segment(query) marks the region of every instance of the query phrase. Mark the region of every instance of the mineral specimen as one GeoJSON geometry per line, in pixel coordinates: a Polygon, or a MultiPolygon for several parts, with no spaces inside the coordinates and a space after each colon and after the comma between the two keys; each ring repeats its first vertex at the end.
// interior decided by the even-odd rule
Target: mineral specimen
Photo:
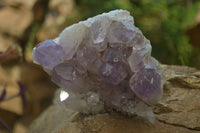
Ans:
{"type": "Polygon", "coordinates": [[[130,16],[129,12],[124,10],[115,10],[108,13],[104,13],[102,14],[78,23],[66,28],[56,39],[44,41],[34,48],[33,53],[33,58],[34,62],[41,65],[52,77],[52,81],[54,82],[63,89],[61,94],[65,94],[63,91],[66,91],[70,96],[66,99],[59,102],[68,108],[89,114],[104,111],[107,109],[114,109],[125,114],[143,116],[153,123],[154,117],[151,106],[157,103],[162,98],[162,77],[158,61],[151,56],[151,52],[152,48],[149,40],[145,38],[140,30],[134,25],[134,21],[132,16],[130,16]]]}

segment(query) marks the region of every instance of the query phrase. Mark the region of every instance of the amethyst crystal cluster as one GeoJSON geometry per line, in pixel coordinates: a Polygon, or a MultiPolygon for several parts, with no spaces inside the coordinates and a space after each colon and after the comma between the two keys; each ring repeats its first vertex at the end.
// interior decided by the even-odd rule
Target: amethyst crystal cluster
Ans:
{"type": "Polygon", "coordinates": [[[153,123],[154,117],[151,106],[158,102],[162,96],[162,77],[158,61],[151,56],[151,52],[152,48],[149,40],[144,37],[142,33],[134,24],[133,18],[128,11],[122,10],[115,10],[108,13],[104,13],[102,14],[78,23],[66,28],[59,36],[59,37],[53,40],[46,40],[34,48],[33,53],[33,59],[35,63],[42,65],[45,71],[49,73],[52,77],[52,81],[54,82],[63,89],[61,96],[64,90],[69,94],[69,98],[60,101],[64,105],[68,108],[85,113],[97,113],[108,108],[113,109],[131,115],[136,115],[144,117],[153,123]]]}

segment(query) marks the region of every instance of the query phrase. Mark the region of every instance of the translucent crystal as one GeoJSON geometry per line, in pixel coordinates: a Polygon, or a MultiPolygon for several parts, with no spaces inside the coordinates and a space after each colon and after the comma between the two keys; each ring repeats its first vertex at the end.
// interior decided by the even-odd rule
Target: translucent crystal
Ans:
{"type": "Polygon", "coordinates": [[[133,47],[133,50],[131,54],[128,58],[128,62],[132,71],[132,72],[136,72],[143,68],[145,65],[149,63],[150,53],[151,55],[151,50],[152,48],[150,44],[147,44],[144,48],[140,49],[134,49],[133,47]]]}
{"type": "Polygon", "coordinates": [[[161,99],[162,93],[162,89],[160,88],[162,80],[162,78],[160,74],[156,72],[156,69],[149,65],[146,65],[145,67],[138,72],[134,74],[131,78],[129,82],[130,84],[130,86],[134,93],[145,102],[150,105],[152,105],[156,103],[161,99]]]}
{"type": "Polygon", "coordinates": [[[108,43],[106,39],[105,41],[98,43],[92,43],[91,41],[89,42],[88,43],[89,46],[94,48],[99,52],[100,52],[104,51],[107,47],[108,43]]]}
{"type": "Polygon", "coordinates": [[[126,54],[125,54],[123,49],[108,48],[107,51],[106,49],[102,57],[102,58],[104,62],[117,63],[123,63],[127,64],[126,54]]]}
{"type": "Polygon", "coordinates": [[[99,58],[99,55],[97,51],[91,47],[85,46],[83,47],[78,49],[77,54],[76,52],[76,57],[79,63],[85,67],[87,70],[88,68],[88,71],[97,73],[100,66],[102,64],[99,58]],[[92,67],[93,67],[93,70],[89,69],[92,67]],[[94,70],[95,69],[97,70],[94,70]]]}
{"type": "Polygon", "coordinates": [[[76,67],[69,64],[63,63],[60,64],[54,67],[52,74],[52,81],[54,82],[61,87],[64,88],[68,87],[68,88],[72,89],[76,89],[82,85],[83,84],[83,80],[82,79],[83,75],[85,75],[86,71],[85,72],[84,68],[77,68],[77,65],[76,67]]]}
{"type": "Polygon", "coordinates": [[[148,43],[148,39],[147,41],[146,39],[143,35],[141,31],[136,27],[135,29],[135,33],[132,40],[128,43],[127,44],[128,46],[133,47],[137,49],[139,49],[144,48],[146,43],[148,43]]]}
{"type": "Polygon", "coordinates": [[[67,28],[60,34],[58,42],[60,42],[57,44],[61,45],[66,55],[66,60],[68,60],[72,58],[76,51],[79,46],[83,40],[85,34],[88,34],[88,31],[86,26],[82,23],[78,24],[76,24],[71,26],[67,28]]]}
{"type": "Polygon", "coordinates": [[[83,114],[84,113],[88,112],[88,107],[86,101],[83,99],[82,98],[80,94],[78,93],[76,93],[68,91],[69,97],[66,99],[62,101],[61,100],[61,105],[66,106],[64,107],[69,108],[73,110],[82,110],[83,114]]]}
{"type": "Polygon", "coordinates": [[[103,90],[102,88],[99,93],[104,100],[105,103],[110,106],[117,108],[118,111],[127,112],[130,114],[135,114],[139,116],[143,117],[147,119],[151,122],[153,123],[155,118],[151,107],[150,107],[139,99],[132,91],[129,87],[129,82],[124,80],[116,87],[112,85],[104,84],[102,86],[103,90]],[[109,89],[109,90],[107,89],[108,87],[109,89]]]}
{"type": "Polygon", "coordinates": [[[97,20],[93,22],[90,29],[90,36],[94,44],[96,44],[104,42],[105,39],[107,34],[107,31],[110,25],[110,22],[108,18],[106,17],[98,17],[100,18],[96,19],[97,20]]]}
{"type": "Polygon", "coordinates": [[[152,48],[150,42],[134,24],[133,18],[128,11],[120,10],[116,10],[108,13],[104,13],[80,22],[66,28],[59,36],[59,37],[53,40],[48,40],[33,49],[33,58],[34,62],[43,66],[44,70],[48,72],[52,77],[52,81],[64,90],[61,93],[60,103],[66,107],[83,113],[90,114],[108,111],[106,107],[111,108],[129,115],[136,115],[147,118],[151,122],[155,121],[151,106],[159,101],[162,96],[162,73],[159,66],[159,62],[155,58],[151,57],[151,50],[152,48]],[[62,95],[68,93],[67,97],[62,95]]]}
{"type": "Polygon", "coordinates": [[[100,68],[100,76],[105,82],[109,82],[116,85],[120,83],[121,81],[125,79],[127,75],[128,75],[126,70],[120,65],[107,63],[104,63],[100,68]]]}
{"type": "Polygon", "coordinates": [[[57,45],[54,41],[50,40],[47,40],[41,43],[37,46],[34,48],[33,53],[33,59],[35,63],[40,64],[45,68],[50,70],[54,69],[52,68],[58,64],[62,63],[65,59],[65,54],[61,46],[57,45]]]}
{"type": "Polygon", "coordinates": [[[135,28],[133,24],[125,22],[113,22],[110,27],[108,35],[109,43],[126,43],[130,42],[133,38],[135,33],[135,28]]]}

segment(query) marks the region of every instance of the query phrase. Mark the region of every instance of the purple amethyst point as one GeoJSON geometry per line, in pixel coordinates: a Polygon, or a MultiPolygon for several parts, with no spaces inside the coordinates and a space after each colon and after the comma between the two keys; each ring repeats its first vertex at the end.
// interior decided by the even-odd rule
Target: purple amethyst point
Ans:
{"type": "Polygon", "coordinates": [[[161,87],[162,83],[162,78],[160,74],[156,71],[156,69],[149,65],[146,65],[144,68],[134,74],[131,78],[129,82],[130,87],[133,92],[141,99],[146,103],[150,105],[152,105],[156,103],[161,99],[162,95],[162,91],[161,87]]]}
{"type": "Polygon", "coordinates": [[[65,54],[61,46],[56,44],[53,40],[47,40],[41,43],[37,46],[34,48],[33,53],[33,61],[36,63],[41,65],[45,68],[49,70],[52,70],[54,66],[55,66],[63,62],[64,62],[65,58],[65,54]]]}

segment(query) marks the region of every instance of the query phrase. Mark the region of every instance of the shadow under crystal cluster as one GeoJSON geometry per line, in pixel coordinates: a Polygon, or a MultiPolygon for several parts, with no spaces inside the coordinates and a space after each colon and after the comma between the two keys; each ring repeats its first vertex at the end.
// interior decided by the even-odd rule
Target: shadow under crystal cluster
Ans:
{"type": "Polygon", "coordinates": [[[127,114],[141,116],[146,118],[153,123],[154,117],[151,106],[158,102],[162,96],[162,77],[158,61],[151,56],[151,52],[152,48],[149,40],[145,38],[140,30],[134,25],[134,21],[132,16],[130,16],[129,12],[124,10],[115,10],[108,13],[104,13],[73,25],[63,30],[59,37],[53,40],[46,40],[34,48],[33,53],[33,59],[35,63],[42,65],[45,71],[49,73],[52,77],[52,81],[62,88],[65,91],[69,94],[69,98],[59,101],[68,108],[85,113],[99,113],[107,107],[112,108],[127,114]]]}

